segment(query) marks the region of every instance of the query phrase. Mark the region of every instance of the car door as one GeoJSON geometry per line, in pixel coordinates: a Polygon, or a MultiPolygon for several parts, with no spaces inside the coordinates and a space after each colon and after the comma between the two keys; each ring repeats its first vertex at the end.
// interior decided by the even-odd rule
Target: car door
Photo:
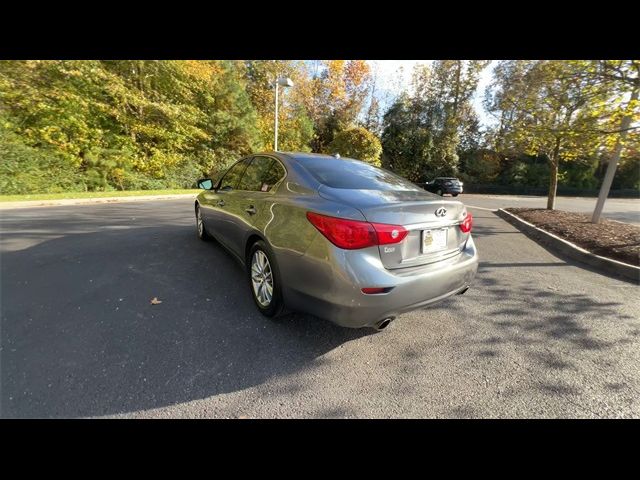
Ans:
{"type": "Polygon", "coordinates": [[[233,239],[244,249],[244,239],[254,227],[259,229],[270,216],[270,208],[272,203],[273,191],[276,186],[285,175],[286,171],[280,162],[271,156],[259,155],[254,157],[246,170],[238,187],[238,191],[242,192],[239,203],[236,207],[237,216],[236,231],[233,239]]]}
{"type": "Polygon", "coordinates": [[[232,231],[234,206],[237,202],[237,187],[247,167],[252,158],[245,158],[235,163],[222,177],[215,190],[206,191],[204,202],[201,204],[204,220],[208,230],[224,245],[235,252],[231,243],[230,235],[232,231]]]}

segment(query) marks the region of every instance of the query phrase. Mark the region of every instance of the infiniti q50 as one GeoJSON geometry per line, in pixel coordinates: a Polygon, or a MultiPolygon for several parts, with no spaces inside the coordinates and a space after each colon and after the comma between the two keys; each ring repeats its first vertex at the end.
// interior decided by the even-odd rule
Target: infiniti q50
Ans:
{"type": "Polygon", "coordinates": [[[371,327],[382,330],[401,313],[441,301],[467,290],[477,271],[478,255],[471,233],[474,218],[461,202],[434,195],[394,173],[357,160],[319,154],[271,152],[251,155],[236,162],[215,182],[210,179],[199,179],[198,186],[203,189],[194,203],[198,236],[204,240],[214,238],[245,266],[247,283],[257,309],[266,316],[273,317],[290,310],[307,312],[347,327],[371,327]]]}

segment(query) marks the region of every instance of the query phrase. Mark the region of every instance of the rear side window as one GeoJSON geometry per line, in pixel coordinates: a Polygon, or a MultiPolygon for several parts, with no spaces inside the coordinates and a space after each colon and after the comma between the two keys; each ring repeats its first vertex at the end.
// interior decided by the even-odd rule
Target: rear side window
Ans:
{"type": "Polygon", "coordinates": [[[285,175],[285,171],[279,162],[269,157],[256,156],[247,169],[238,188],[241,190],[267,192],[271,191],[275,184],[285,175]]]}
{"type": "Polygon", "coordinates": [[[299,158],[299,163],[315,177],[319,182],[332,188],[376,190],[396,190],[423,191],[423,189],[409,181],[387,170],[381,169],[360,161],[345,159],[323,158],[299,158]]]}
{"type": "Polygon", "coordinates": [[[286,171],[280,162],[273,160],[270,169],[266,172],[265,176],[261,180],[261,191],[271,191],[274,186],[286,175],[286,171]]]}

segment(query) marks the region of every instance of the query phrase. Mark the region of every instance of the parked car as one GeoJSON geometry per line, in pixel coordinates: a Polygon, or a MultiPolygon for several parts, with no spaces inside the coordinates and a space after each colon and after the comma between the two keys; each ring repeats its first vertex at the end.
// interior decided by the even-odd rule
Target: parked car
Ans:
{"type": "Polygon", "coordinates": [[[238,161],[215,183],[210,179],[200,179],[197,184],[204,190],[196,197],[195,208],[198,236],[205,241],[213,237],[245,266],[247,282],[258,310],[267,317],[277,316],[287,309],[310,313],[343,326],[385,328],[398,314],[425,306],[466,291],[477,271],[478,256],[471,234],[473,217],[459,201],[445,200],[388,171],[357,160],[316,154],[271,152],[252,155],[238,161]]]}
{"type": "Polygon", "coordinates": [[[440,196],[444,196],[444,194],[450,194],[455,197],[459,194],[463,192],[463,183],[459,179],[452,177],[438,177],[425,184],[424,185],[425,190],[435,193],[440,196]]]}

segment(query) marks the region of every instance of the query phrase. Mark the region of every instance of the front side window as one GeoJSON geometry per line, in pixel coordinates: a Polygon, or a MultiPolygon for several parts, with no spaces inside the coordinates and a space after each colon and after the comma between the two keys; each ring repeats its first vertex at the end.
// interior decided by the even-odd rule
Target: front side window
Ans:
{"type": "Polygon", "coordinates": [[[219,190],[230,190],[238,188],[239,183],[247,166],[251,159],[246,159],[241,161],[240,161],[230,168],[224,176],[220,184],[219,190]]]}
{"type": "Polygon", "coordinates": [[[256,156],[246,170],[238,188],[241,190],[267,192],[271,191],[277,182],[284,176],[285,172],[281,164],[276,160],[269,157],[256,156]]]}

